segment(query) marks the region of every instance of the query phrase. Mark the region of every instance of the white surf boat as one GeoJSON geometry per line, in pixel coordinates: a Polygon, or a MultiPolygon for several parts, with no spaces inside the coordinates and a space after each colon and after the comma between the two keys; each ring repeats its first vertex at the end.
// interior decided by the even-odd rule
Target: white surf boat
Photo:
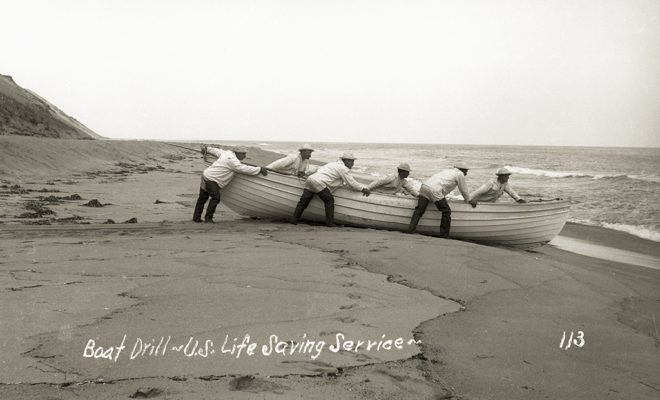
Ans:
{"type": "MultiPolygon", "coordinates": [[[[568,217],[570,202],[566,200],[551,200],[520,204],[507,202],[495,203],[481,203],[475,208],[462,201],[449,201],[452,211],[451,238],[490,244],[520,247],[535,247],[549,242],[561,231],[568,217]]],[[[221,196],[223,203],[238,214],[256,218],[275,219],[290,219],[304,188],[304,178],[271,172],[266,176],[249,176],[236,173],[230,184],[223,188],[221,196]]],[[[340,188],[333,192],[335,199],[335,223],[351,226],[400,231],[406,231],[417,202],[415,197],[382,194],[374,192],[367,198],[358,192],[340,188]]],[[[417,232],[438,237],[441,213],[430,203],[418,225],[417,232]]],[[[316,196],[302,215],[302,220],[325,222],[324,203],[316,196]]]]}

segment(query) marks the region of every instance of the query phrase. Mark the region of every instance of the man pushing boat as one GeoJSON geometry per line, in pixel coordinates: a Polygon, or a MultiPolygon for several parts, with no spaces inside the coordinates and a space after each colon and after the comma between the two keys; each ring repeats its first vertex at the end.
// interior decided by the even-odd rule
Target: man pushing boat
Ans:
{"type": "MultiPolygon", "coordinates": [[[[451,209],[445,197],[457,187],[464,198],[464,202],[470,202],[470,198],[465,177],[468,173],[469,167],[463,162],[454,163],[454,168],[450,169],[444,170],[432,176],[423,183],[419,191],[418,202],[411,219],[407,233],[414,233],[418,223],[425,212],[428,205],[429,201],[433,202],[442,214],[440,228],[440,237],[448,238],[451,224],[451,209]]],[[[476,203],[471,205],[476,208],[476,203]]]]}
{"type": "Polygon", "coordinates": [[[285,174],[296,175],[301,177],[306,175],[310,158],[313,151],[314,151],[309,144],[305,144],[299,149],[299,153],[295,153],[277,160],[265,166],[270,170],[285,174]]]}
{"type": "Polygon", "coordinates": [[[511,172],[506,168],[499,168],[496,173],[496,178],[491,179],[476,190],[470,194],[470,203],[475,207],[478,201],[487,202],[497,202],[504,192],[508,193],[517,203],[526,203],[526,200],[522,199],[510,186],[508,182],[511,172]]]}
{"type": "Polygon", "coordinates": [[[334,221],[334,198],[331,192],[344,183],[353,190],[362,192],[365,196],[369,196],[370,190],[365,186],[357,182],[350,173],[350,170],[353,166],[356,158],[350,153],[346,153],[341,156],[339,161],[326,164],[318,169],[318,171],[308,177],[305,183],[304,190],[294,212],[292,223],[297,224],[314,196],[318,195],[324,203],[325,209],[326,226],[335,226],[334,221]]]}
{"type": "Polygon", "coordinates": [[[378,192],[388,194],[407,193],[416,197],[419,196],[419,192],[415,189],[407,179],[411,171],[411,169],[408,163],[402,163],[397,166],[397,170],[396,174],[391,174],[374,181],[368,185],[368,190],[373,191],[379,188],[378,192]]]}
{"type": "Polygon", "coordinates": [[[217,206],[220,202],[220,190],[230,183],[235,173],[239,173],[253,176],[258,174],[267,175],[267,171],[264,167],[244,165],[240,162],[246,157],[247,151],[246,147],[240,146],[233,151],[214,148],[207,148],[205,145],[202,150],[204,155],[209,154],[219,157],[214,163],[203,171],[201,179],[200,190],[193,216],[193,222],[202,222],[201,216],[206,202],[211,197],[203,222],[213,223],[213,216],[217,206]]]}

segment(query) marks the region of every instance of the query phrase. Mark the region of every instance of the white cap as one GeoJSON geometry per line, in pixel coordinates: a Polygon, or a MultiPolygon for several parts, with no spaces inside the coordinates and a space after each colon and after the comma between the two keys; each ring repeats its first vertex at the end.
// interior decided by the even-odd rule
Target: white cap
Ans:
{"type": "Polygon", "coordinates": [[[398,171],[399,170],[403,170],[409,172],[411,171],[411,169],[408,163],[402,163],[397,166],[398,171]]]}
{"type": "Polygon", "coordinates": [[[351,153],[345,153],[339,158],[343,159],[356,160],[355,156],[351,153]]]}
{"type": "Polygon", "coordinates": [[[314,149],[312,149],[310,145],[306,143],[307,144],[303,144],[298,150],[301,151],[306,150],[310,151],[314,151],[314,149]]]}
{"type": "Polygon", "coordinates": [[[462,162],[456,162],[454,165],[455,168],[460,169],[468,170],[470,169],[467,165],[466,163],[462,162]]]}

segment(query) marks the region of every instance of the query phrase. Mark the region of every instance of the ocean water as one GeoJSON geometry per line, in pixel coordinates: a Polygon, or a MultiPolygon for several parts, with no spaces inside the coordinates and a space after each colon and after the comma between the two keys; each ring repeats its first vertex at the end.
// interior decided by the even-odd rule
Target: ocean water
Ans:
{"type": "MultiPolygon", "coordinates": [[[[472,191],[493,176],[498,167],[508,166],[513,173],[509,182],[519,195],[527,199],[558,198],[570,199],[572,203],[570,221],[624,231],[642,238],[660,242],[660,148],[549,147],[541,146],[447,145],[413,144],[337,143],[311,143],[315,149],[312,158],[321,161],[335,161],[343,152],[353,152],[357,159],[353,170],[375,176],[393,172],[400,162],[408,162],[412,169],[411,177],[422,180],[460,160],[466,162],[471,168],[467,176],[468,187],[472,191]]],[[[251,143],[264,149],[284,153],[295,152],[301,143],[270,142],[266,143],[251,143]]],[[[499,201],[512,201],[505,193],[499,201]]]]}

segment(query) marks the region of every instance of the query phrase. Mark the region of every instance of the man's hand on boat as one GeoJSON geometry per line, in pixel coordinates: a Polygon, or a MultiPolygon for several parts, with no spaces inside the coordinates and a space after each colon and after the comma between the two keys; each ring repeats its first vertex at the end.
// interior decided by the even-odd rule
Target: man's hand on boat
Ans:
{"type": "Polygon", "coordinates": [[[260,171],[259,173],[264,176],[267,176],[268,172],[266,168],[264,167],[260,167],[260,171]]]}
{"type": "Polygon", "coordinates": [[[361,190],[363,194],[363,196],[367,196],[367,198],[370,194],[371,192],[368,188],[364,188],[361,190]]]}
{"type": "Polygon", "coordinates": [[[299,177],[305,177],[306,175],[307,174],[303,171],[298,171],[296,175],[299,177]]]}

